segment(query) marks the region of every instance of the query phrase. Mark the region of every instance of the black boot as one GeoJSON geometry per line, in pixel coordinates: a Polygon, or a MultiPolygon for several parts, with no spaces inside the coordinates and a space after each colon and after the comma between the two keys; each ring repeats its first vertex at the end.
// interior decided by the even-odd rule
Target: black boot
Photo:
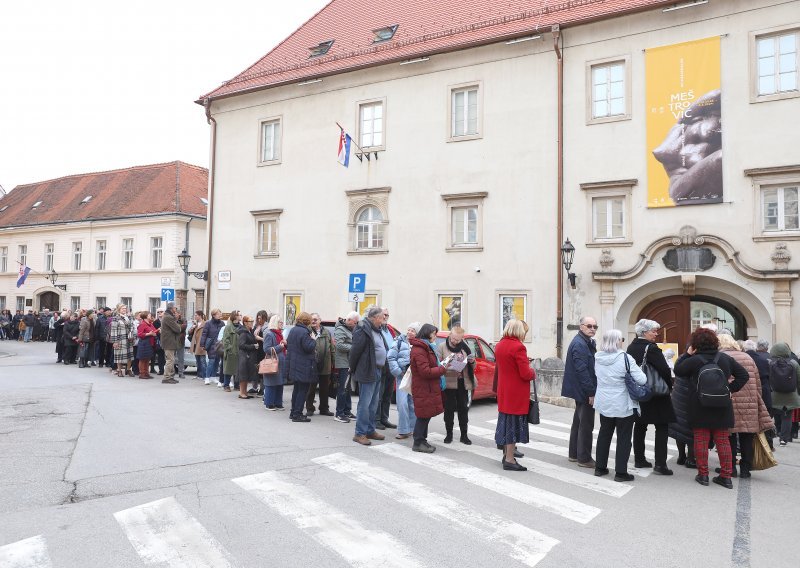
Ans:
{"type": "Polygon", "coordinates": [[[468,438],[467,433],[466,431],[462,431],[460,438],[460,442],[466,445],[471,445],[472,443],[470,439],[468,438]]]}
{"type": "Polygon", "coordinates": [[[444,439],[444,443],[447,444],[451,443],[453,439],[453,434],[452,429],[448,429],[446,435],[444,439]]]}

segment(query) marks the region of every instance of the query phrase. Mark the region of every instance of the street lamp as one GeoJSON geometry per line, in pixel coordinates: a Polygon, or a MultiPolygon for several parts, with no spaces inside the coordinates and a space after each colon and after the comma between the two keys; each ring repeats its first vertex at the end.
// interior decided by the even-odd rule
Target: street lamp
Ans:
{"type": "Polygon", "coordinates": [[[576,274],[570,271],[573,261],[575,249],[568,237],[561,247],[561,253],[562,263],[567,273],[571,288],[576,288],[576,274]]]}
{"type": "Polygon", "coordinates": [[[49,273],[45,275],[45,278],[50,281],[54,288],[56,285],[56,283],[58,279],[58,274],[55,270],[51,269],[49,273]]]}
{"type": "Polygon", "coordinates": [[[196,272],[191,272],[188,270],[189,264],[191,257],[185,248],[184,248],[178,256],[179,264],[185,274],[196,277],[197,278],[206,281],[208,280],[208,271],[196,272]]]}

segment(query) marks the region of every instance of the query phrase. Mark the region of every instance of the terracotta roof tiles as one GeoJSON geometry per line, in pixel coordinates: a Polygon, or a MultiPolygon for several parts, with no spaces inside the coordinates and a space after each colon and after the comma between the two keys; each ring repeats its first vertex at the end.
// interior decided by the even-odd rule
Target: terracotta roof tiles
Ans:
{"type": "Polygon", "coordinates": [[[141,166],[109,171],[73,175],[45,181],[18,186],[0,200],[0,228],[84,221],[120,217],[129,217],[179,213],[202,217],[207,216],[207,208],[200,199],[207,197],[208,169],[176,161],[169,163],[141,166]],[[32,207],[38,201],[43,202],[37,208],[32,207]],[[92,195],[91,200],[84,202],[85,198],[92,195]]]}
{"type": "Polygon", "coordinates": [[[238,75],[199,99],[215,98],[353,70],[366,67],[490,43],[539,31],[549,31],[554,24],[564,27],[649,9],[675,2],[660,0],[578,0],[564,1],[542,0],[418,0],[333,0],[261,59],[238,75]],[[373,44],[373,29],[399,24],[393,39],[373,44]],[[326,55],[310,57],[310,48],[328,40],[335,40],[326,55]]]}

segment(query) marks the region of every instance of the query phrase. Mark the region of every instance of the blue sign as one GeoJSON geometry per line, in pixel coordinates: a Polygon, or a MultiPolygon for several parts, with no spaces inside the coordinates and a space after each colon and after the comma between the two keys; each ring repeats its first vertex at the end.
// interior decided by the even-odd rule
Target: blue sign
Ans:
{"type": "Polygon", "coordinates": [[[175,300],[175,292],[174,288],[161,288],[161,301],[171,302],[175,300]]]}
{"type": "Polygon", "coordinates": [[[360,293],[364,293],[366,286],[366,274],[350,274],[349,277],[348,294],[360,293]]]}

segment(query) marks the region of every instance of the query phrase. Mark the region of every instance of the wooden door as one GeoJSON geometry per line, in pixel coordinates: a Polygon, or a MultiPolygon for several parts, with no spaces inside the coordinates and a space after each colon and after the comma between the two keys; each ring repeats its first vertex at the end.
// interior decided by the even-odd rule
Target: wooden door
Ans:
{"type": "Polygon", "coordinates": [[[686,296],[670,296],[651,302],[640,313],[637,319],[647,319],[657,321],[661,326],[661,332],[658,338],[658,343],[678,343],[679,353],[684,351],[691,333],[690,298],[686,296]]]}
{"type": "Polygon", "coordinates": [[[53,312],[59,310],[60,296],[54,292],[43,292],[39,297],[39,304],[40,302],[39,310],[42,311],[46,308],[53,312]]]}

